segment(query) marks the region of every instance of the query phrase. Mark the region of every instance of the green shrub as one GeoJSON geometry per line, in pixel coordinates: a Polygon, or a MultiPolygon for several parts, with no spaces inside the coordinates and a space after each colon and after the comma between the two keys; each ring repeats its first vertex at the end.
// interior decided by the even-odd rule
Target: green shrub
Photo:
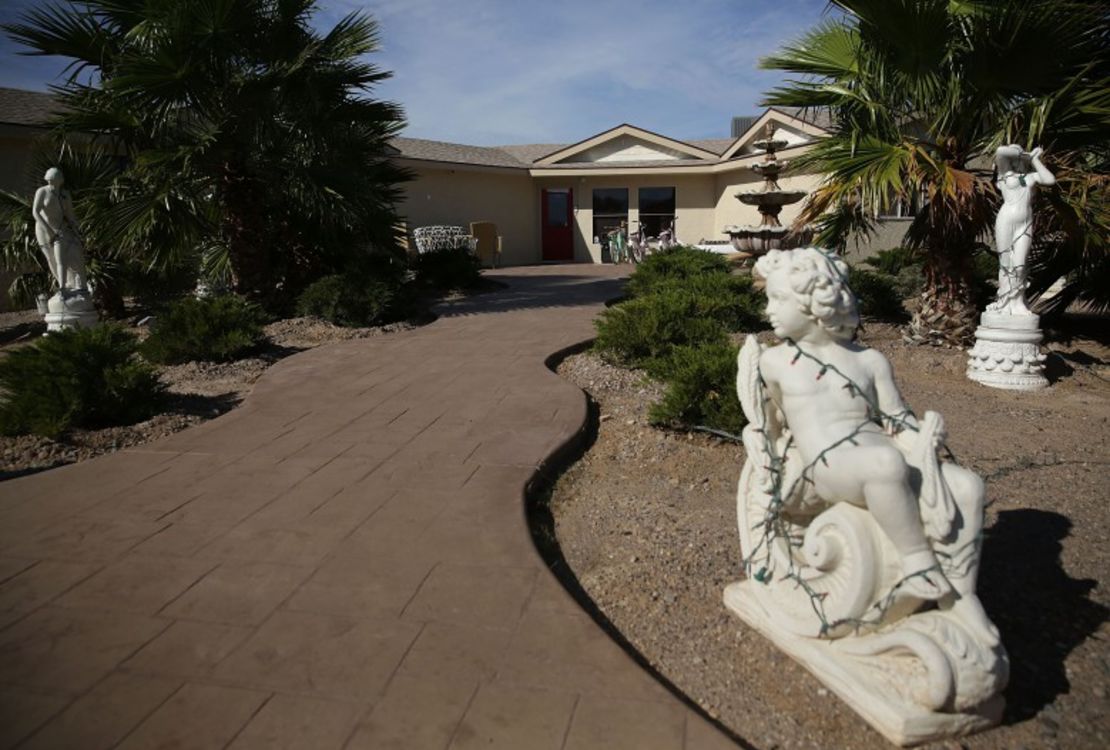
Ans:
{"type": "Polygon", "coordinates": [[[762,293],[753,289],[753,282],[751,276],[736,276],[729,274],[708,273],[683,279],[670,279],[655,285],[655,293],[677,291],[698,296],[699,308],[703,313],[721,322],[729,332],[757,330],[766,327],[764,313],[765,301],[762,293]]]}
{"type": "Polygon", "coordinates": [[[475,285],[480,280],[480,260],[466,249],[456,249],[446,248],[423,253],[417,256],[413,264],[418,283],[441,290],[464,289],[475,285]]]}
{"type": "Polygon", "coordinates": [[[0,405],[0,432],[9,435],[33,433],[53,438],[73,426],[92,428],[133,423],[150,417],[159,408],[164,389],[154,369],[136,357],[138,345],[134,335],[114,324],[105,324],[91,328],[54,332],[30,346],[11,351],[0,360],[0,390],[4,391],[0,405]]]}
{"type": "Polygon", "coordinates": [[[156,317],[148,338],[142,345],[141,352],[150,361],[162,364],[174,364],[198,360],[219,362],[234,359],[261,343],[264,337],[263,326],[266,321],[266,314],[259,306],[234,295],[222,295],[203,299],[186,297],[170,305],[156,317]]]}
{"type": "Polygon", "coordinates": [[[906,268],[918,267],[922,266],[922,259],[916,251],[905,247],[896,247],[891,249],[879,251],[874,255],[866,258],[863,262],[869,265],[877,271],[892,276],[897,276],[906,268]]]}
{"type": "Polygon", "coordinates": [[[728,262],[721,255],[693,248],[682,246],[654,253],[639,264],[629,280],[626,289],[627,293],[632,297],[648,294],[661,284],[710,275],[727,275],[730,269],[728,262]]]}
{"type": "Polygon", "coordinates": [[[698,315],[698,297],[678,290],[671,290],[632,299],[607,309],[595,321],[597,335],[594,346],[606,360],[621,365],[656,369],[656,362],[667,359],[675,346],[709,343],[721,343],[727,340],[727,330],[719,321],[698,315]]]}
{"type": "Polygon", "coordinates": [[[595,322],[598,334],[594,346],[607,360],[620,364],[646,368],[653,373],[666,368],[666,361],[674,347],[726,342],[728,332],[762,327],[761,302],[752,292],[750,279],[717,274],[682,281],[676,280],[660,284],[655,292],[627,300],[604,311],[595,322]]]}
{"type": "Polygon", "coordinates": [[[907,316],[901,296],[897,290],[894,277],[881,273],[864,270],[854,266],[849,272],[848,284],[858,299],[860,315],[895,322],[906,320],[907,316]]]}
{"type": "Polygon", "coordinates": [[[312,284],[300,295],[297,305],[297,314],[317,317],[338,325],[355,327],[376,325],[407,317],[411,312],[413,300],[410,287],[403,284],[391,284],[386,281],[339,274],[321,278],[312,284]]]}
{"type": "Polygon", "coordinates": [[[920,294],[924,284],[923,259],[917,251],[902,247],[881,251],[863,261],[877,272],[890,277],[895,291],[903,300],[915,297],[920,294]]]}
{"type": "Polygon", "coordinates": [[[661,401],[650,408],[649,417],[653,424],[671,427],[704,426],[738,435],[746,423],[735,389],[737,370],[737,348],[726,343],[714,343],[691,347],[676,347],[672,352],[663,376],[668,387],[661,401]]]}
{"type": "Polygon", "coordinates": [[[651,293],[634,297],[604,311],[595,323],[598,333],[594,346],[606,359],[620,364],[643,367],[654,373],[666,368],[666,361],[675,347],[726,342],[728,332],[752,330],[764,327],[762,296],[753,291],[751,278],[710,271],[699,275],[685,277],[673,275],[656,282],[651,293]]]}

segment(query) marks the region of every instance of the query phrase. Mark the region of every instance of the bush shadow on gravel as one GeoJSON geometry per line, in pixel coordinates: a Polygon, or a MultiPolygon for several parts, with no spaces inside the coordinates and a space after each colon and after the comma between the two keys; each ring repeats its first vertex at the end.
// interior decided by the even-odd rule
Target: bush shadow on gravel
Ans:
{"type": "Polygon", "coordinates": [[[1052,704],[1057,696],[1069,692],[1070,685],[1065,668],[1065,660],[1071,651],[1095,633],[1110,613],[1107,607],[1090,599],[1089,594],[1099,583],[1092,579],[1072,579],[1061,566],[1062,540],[1069,535],[1073,522],[1059,513],[1030,509],[1001,511],[996,522],[985,532],[978,590],[985,607],[998,627],[1010,658],[1011,670],[1003,724],[1015,724],[1033,717],[1052,704]]]}
{"type": "Polygon", "coordinates": [[[5,346],[19,342],[24,342],[31,343],[46,332],[46,325],[44,321],[38,320],[30,322],[25,322],[6,328],[0,329],[0,347],[5,346]]]}
{"type": "Polygon", "coordinates": [[[179,394],[170,394],[166,400],[166,408],[162,413],[176,414],[209,418],[224,414],[239,405],[243,400],[240,394],[233,391],[221,394],[213,395],[205,395],[189,393],[179,394]]]}

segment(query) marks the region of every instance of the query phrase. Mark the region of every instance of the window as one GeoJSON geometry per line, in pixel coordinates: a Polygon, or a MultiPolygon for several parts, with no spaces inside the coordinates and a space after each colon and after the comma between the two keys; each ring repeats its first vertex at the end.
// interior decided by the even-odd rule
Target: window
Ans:
{"type": "Polygon", "coordinates": [[[639,189],[639,213],[640,229],[650,237],[658,237],[662,231],[672,227],[675,219],[675,187],[647,187],[639,189]]]}
{"type": "Polygon", "coordinates": [[[605,244],[607,234],[619,228],[622,222],[628,222],[628,188],[600,188],[593,190],[593,236],[598,243],[605,244]]]}

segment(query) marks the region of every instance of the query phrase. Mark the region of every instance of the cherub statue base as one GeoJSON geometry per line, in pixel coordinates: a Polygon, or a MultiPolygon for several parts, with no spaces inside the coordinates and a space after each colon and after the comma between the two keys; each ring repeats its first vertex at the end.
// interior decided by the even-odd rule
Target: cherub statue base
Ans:
{"type": "Polygon", "coordinates": [[[909,686],[922,678],[923,664],[908,654],[894,649],[887,653],[860,655],[858,649],[879,650],[888,634],[880,633],[855,639],[831,641],[798,636],[778,626],[774,617],[763,605],[759,590],[763,585],[753,580],[734,582],[725,588],[724,604],[748,625],[770,640],[775,646],[802,665],[892,743],[906,747],[942,738],[966,735],[999,724],[1005,701],[997,695],[974,707],[963,711],[941,712],[925,709],[909,692],[909,686]]]}

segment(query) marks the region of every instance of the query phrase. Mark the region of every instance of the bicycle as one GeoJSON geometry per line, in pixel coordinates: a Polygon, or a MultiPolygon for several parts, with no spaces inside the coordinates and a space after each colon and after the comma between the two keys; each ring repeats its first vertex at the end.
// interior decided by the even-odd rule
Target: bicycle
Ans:
{"type": "Polygon", "coordinates": [[[619,264],[624,262],[629,259],[629,247],[626,229],[623,225],[610,231],[606,235],[607,244],[612,264],[619,264]]]}

